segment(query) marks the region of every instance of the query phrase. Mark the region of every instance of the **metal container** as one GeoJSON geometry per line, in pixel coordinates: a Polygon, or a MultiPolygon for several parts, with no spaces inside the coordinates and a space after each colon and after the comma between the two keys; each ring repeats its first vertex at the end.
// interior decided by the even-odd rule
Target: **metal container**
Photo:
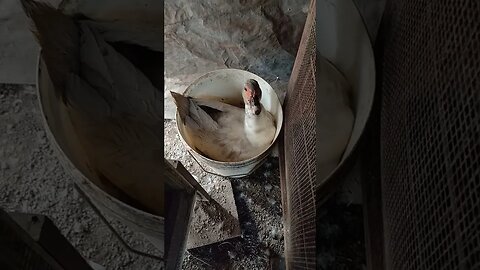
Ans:
{"type": "Polygon", "coordinates": [[[258,82],[262,92],[261,102],[265,109],[271,113],[275,120],[275,124],[277,128],[274,139],[270,145],[263,150],[259,155],[243,161],[235,162],[223,162],[210,159],[197,152],[189,139],[183,123],[177,110],[176,117],[177,128],[181,139],[188,151],[201,166],[206,165],[212,170],[203,169],[210,173],[226,177],[239,178],[247,176],[260,166],[269,154],[280,132],[283,122],[283,113],[281,104],[277,95],[271,86],[263,79],[257,75],[247,71],[235,69],[221,69],[207,73],[196,80],[185,90],[184,95],[194,97],[204,97],[220,99],[227,103],[234,105],[243,104],[242,93],[245,82],[249,79],[254,79],[258,82]]]}

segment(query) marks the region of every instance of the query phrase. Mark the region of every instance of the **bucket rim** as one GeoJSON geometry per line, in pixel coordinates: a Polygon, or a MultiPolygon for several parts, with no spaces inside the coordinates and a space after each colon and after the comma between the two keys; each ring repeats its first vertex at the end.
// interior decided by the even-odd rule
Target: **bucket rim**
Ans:
{"type": "Polygon", "coordinates": [[[260,76],[252,72],[245,70],[233,68],[221,68],[209,71],[200,76],[196,79],[192,81],[182,93],[184,96],[187,92],[191,91],[191,87],[209,75],[223,71],[233,71],[247,73],[252,74],[258,77],[268,84],[274,93],[275,101],[277,101],[279,105],[279,111],[281,115],[280,123],[276,123],[276,134],[274,138],[267,148],[257,155],[245,160],[230,162],[214,160],[203,155],[199,153],[192,147],[188,144],[180,131],[180,118],[179,113],[176,107],[175,119],[177,131],[180,136],[182,142],[186,147],[188,151],[192,151],[206,161],[211,162],[218,165],[237,166],[252,164],[258,161],[262,161],[275,144],[280,136],[283,125],[284,118],[282,105],[278,96],[271,84],[264,79],[260,76]]]}

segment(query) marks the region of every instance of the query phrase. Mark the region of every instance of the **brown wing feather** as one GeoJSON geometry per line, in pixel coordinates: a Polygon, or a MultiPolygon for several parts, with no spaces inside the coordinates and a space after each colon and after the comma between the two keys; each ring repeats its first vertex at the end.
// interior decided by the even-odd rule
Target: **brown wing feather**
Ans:
{"type": "Polygon", "coordinates": [[[32,31],[36,38],[42,49],[42,55],[55,88],[57,96],[63,97],[64,90],[66,82],[70,73],[78,73],[79,67],[79,31],[75,21],[71,18],[63,14],[58,10],[47,4],[30,0],[21,0],[22,7],[33,24],[32,31]]]}

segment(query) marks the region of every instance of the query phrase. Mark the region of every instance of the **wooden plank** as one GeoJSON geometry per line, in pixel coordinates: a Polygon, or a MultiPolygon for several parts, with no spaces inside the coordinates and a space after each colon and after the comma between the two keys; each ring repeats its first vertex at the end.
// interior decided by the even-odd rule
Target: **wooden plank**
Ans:
{"type": "MultiPolygon", "coordinates": [[[[35,270],[39,269],[46,270],[54,270],[75,269],[63,267],[56,261],[55,257],[42,247],[40,243],[36,241],[31,235],[18,224],[15,221],[8,213],[0,209],[0,269],[5,270],[35,270]]],[[[29,229],[37,236],[40,236],[42,229],[37,227],[29,229]]],[[[33,225],[42,227],[43,225],[38,222],[33,222],[39,225],[33,225]]],[[[81,269],[93,269],[88,266],[81,269]]]]}
{"type": "Polygon", "coordinates": [[[168,206],[167,211],[167,218],[166,251],[167,260],[166,261],[166,269],[180,269],[183,259],[188,231],[195,197],[190,193],[184,191],[171,189],[166,184],[166,197],[168,206]]]}
{"type": "Polygon", "coordinates": [[[10,216],[24,231],[28,233],[33,240],[37,243],[59,263],[64,269],[75,270],[91,269],[88,263],[61,233],[51,220],[47,216],[21,213],[10,213],[10,216]]]}
{"type": "Polygon", "coordinates": [[[183,185],[183,188],[192,188],[196,190],[203,198],[207,200],[212,201],[211,196],[203,188],[193,177],[179,161],[173,160],[168,160],[166,168],[167,176],[168,179],[175,180],[178,185],[183,185]]]}
{"type": "Polygon", "coordinates": [[[180,269],[182,264],[191,216],[196,192],[199,187],[203,190],[199,184],[180,162],[173,160],[165,160],[165,190],[167,210],[166,213],[166,237],[165,241],[166,255],[166,269],[180,269]]]}
{"type": "Polygon", "coordinates": [[[200,247],[205,247],[214,244],[219,244],[225,241],[234,239],[241,236],[241,227],[239,222],[237,206],[236,205],[231,182],[227,179],[217,180],[216,187],[222,192],[213,192],[213,201],[196,201],[192,215],[192,219],[187,240],[187,250],[193,252],[200,247]]]}

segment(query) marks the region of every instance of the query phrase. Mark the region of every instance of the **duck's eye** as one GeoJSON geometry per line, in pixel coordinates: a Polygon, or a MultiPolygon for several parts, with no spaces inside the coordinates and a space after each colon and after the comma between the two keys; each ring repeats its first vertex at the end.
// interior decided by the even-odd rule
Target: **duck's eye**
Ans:
{"type": "Polygon", "coordinates": [[[245,86],[244,91],[247,91],[247,88],[245,86]]]}

